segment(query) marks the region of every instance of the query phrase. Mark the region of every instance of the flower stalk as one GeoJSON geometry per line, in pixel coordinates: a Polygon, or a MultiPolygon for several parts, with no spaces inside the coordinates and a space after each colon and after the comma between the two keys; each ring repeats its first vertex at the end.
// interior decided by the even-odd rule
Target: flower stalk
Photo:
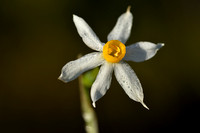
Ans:
{"type": "Polygon", "coordinates": [[[89,90],[91,87],[91,86],[95,79],[98,72],[98,68],[95,69],[90,71],[80,76],[79,79],[80,96],[80,100],[82,116],[85,123],[85,127],[86,133],[98,133],[98,126],[97,117],[95,112],[91,104],[91,101],[89,95],[89,90]]]}

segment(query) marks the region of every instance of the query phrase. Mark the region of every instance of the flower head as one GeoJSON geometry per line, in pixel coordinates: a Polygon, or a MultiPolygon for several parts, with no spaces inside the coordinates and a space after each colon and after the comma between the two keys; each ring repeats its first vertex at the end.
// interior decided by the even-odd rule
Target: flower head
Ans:
{"type": "Polygon", "coordinates": [[[101,65],[100,70],[91,88],[91,99],[95,108],[95,102],[105,95],[106,92],[109,88],[111,83],[112,75],[113,71],[117,80],[124,90],[127,95],[132,99],[136,101],[141,103],[144,107],[148,108],[143,101],[144,96],[142,87],[140,82],[132,68],[124,61],[128,61],[141,62],[147,60],[153,57],[157,52],[164,44],[162,43],[156,44],[149,42],[138,42],[127,47],[123,44],[125,44],[130,35],[132,25],[132,21],[133,17],[130,11],[130,7],[128,7],[127,11],[121,15],[118,19],[116,24],[113,29],[109,34],[107,38],[108,42],[106,43],[102,43],[93,31],[85,21],[80,17],[73,15],[73,20],[79,34],[82,38],[85,44],[92,49],[99,52],[94,52],[86,55],[74,61],[71,61],[65,65],[62,69],[59,79],[65,82],[68,82],[75,79],[81,74],[86,71],[101,65]]]}

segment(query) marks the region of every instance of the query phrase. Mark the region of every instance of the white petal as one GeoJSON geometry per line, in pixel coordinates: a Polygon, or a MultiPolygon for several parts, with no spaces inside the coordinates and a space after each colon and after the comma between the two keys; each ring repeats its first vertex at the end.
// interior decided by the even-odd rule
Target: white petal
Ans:
{"type": "Polygon", "coordinates": [[[131,32],[132,22],[133,17],[130,11],[130,7],[128,7],[127,12],[123,14],[119,17],[115,26],[111,32],[109,33],[108,38],[107,36],[108,41],[113,40],[118,40],[125,44],[130,35],[131,32]]]}
{"type": "Polygon", "coordinates": [[[94,108],[95,106],[95,102],[103,96],[104,96],[106,92],[109,88],[111,83],[113,68],[113,65],[111,63],[105,62],[101,67],[96,79],[91,88],[91,97],[93,104],[94,108]]]}
{"type": "Polygon", "coordinates": [[[124,90],[129,97],[134,100],[141,103],[142,105],[148,109],[148,107],[144,104],[143,99],[144,97],[142,87],[139,80],[136,75],[132,68],[126,63],[124,62],[119,62],[121,63],[116,63],[114,67],[114,72],[117,80],[124,90]]]}
{"type": "Polygon", "coordinates": [[[71,61],[65,65],[62,69],[61,74],[59,78],[61,80],[65,82],[68,82],[75,79],[76,78],[84,72],[91,69],[96,67],[100,65],[104,62],[104,60],[102,56],[102,53],[98,52],[95,52],[88,54],[74,61],[71,61]]]}
{"type": "Polygon", "coordinates": [[[101,42],[94,32],[86,22],[82,18],[75,15],[73,15],[73,20],[77,29],[77,30],[79,34],[82,38],[85,44],[89,47],[94,50],[101,51],[102,51],[103,47],[103,43],[101,43],[101,42]]]}
{"type": "Polygon", "coordinates": [[[141,62],[149,59],[153,57],[157,52],[160,48],[164,46],[164,44],[162,43],[157,44],[157,45],[153,43],[149,42],[140,42],[133,44],[127,47],[126,50],[126,54],[124,58],[124,60],[130,61],[141,62]]]}

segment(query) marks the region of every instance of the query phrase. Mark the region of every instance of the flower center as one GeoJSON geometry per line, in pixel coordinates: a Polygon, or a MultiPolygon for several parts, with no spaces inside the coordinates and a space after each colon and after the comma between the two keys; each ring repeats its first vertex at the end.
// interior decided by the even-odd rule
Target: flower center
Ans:
{"type": "Polygon", "coordinates": [[[103,55],[106,61],[107,60],[108,62],[115,63],[116,63],[120,61],[124,57],[126,52],[126,48],[124,44],[117,40],[111,40],[109,41],[104,45],[103,50],[103,55]]]}

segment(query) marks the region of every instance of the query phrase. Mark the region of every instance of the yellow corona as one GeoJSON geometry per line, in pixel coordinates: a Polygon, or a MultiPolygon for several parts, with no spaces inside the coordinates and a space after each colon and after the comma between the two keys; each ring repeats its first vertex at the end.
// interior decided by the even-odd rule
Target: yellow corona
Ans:
{"type": "Polygon", "coordinates": [[[108,41],[104,46],[103,49],[103,53],[104,59],[108,61],[108,62],[115,63],[116,63],[122,60],[126,53],[126,49],[125,45],[121,42],[117,40],[112,40],[108,41]]]}

